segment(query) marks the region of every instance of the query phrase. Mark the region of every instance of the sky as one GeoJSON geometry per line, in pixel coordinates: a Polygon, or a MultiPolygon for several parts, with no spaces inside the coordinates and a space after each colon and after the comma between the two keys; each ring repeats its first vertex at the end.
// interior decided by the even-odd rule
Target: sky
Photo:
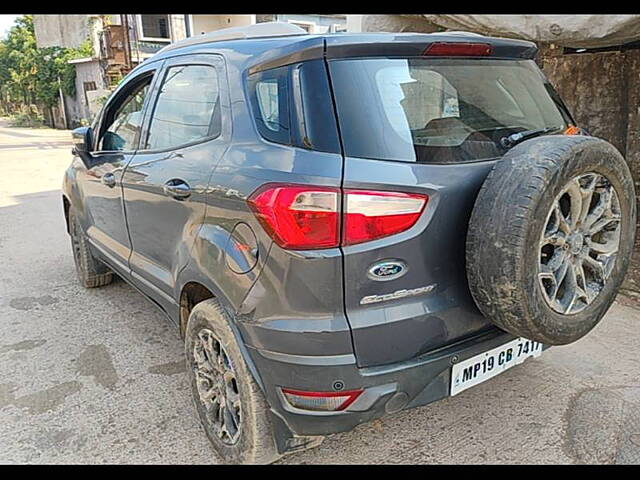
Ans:
{"type": "Polygon", "coordinates": [[[7,32],[13,25],[15,19],[21,15],[10,15],[2,14],[0,17],[0,38],[5,38],[7,32]]]}

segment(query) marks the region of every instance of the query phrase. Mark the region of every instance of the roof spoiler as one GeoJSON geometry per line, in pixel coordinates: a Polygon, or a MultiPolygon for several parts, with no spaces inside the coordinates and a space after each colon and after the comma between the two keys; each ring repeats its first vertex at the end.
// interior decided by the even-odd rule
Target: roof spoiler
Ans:
{"type": "Polygon", "coordinates": [[[482,58],[517,59],[534,59],[537,52],[537,45],[528,41],[485,36],[466,32],[442,32],[429,34],[411,33],[390,34],[386,33],[340,34],[324,36],[313,36],[289,46],[261,55],[248,69],[249,74],[306,60],[321,58],[331,59],[365,57],[385,57],[389,58],[422,57],[429,46],[438,43],[450,44],[485,43],[491,47],[490,52],[482,58]]]}

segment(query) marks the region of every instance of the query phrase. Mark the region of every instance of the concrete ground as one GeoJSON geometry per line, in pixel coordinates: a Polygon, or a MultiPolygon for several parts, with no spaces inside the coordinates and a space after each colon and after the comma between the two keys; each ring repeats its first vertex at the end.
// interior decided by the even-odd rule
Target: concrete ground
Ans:
{"type": "MultiPolygon", "coordinates": [[[[157,309],[121,280],[101,289],[85,290],[78,285],[62,213],[60,188],[62,176],[71,158],[68,132],[45,129],[8,128],[0,122],[0,392],[0,463],[217,463],[196,417],[184,373],[182,342],[157,309]]],[[[594,332],[573,345],[555,348],[483,384],[436,404],[396,414],[328,438],[319,448],[282,459],[279,463],[640,463],[640,311],[634,301],[621,297],[594,332]]]]}

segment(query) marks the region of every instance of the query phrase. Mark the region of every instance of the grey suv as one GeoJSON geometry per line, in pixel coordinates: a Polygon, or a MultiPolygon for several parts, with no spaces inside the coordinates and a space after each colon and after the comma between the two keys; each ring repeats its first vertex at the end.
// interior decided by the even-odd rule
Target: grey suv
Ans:
{"type": "Polygon", "coordinates": [[[316,445],[323,435],[349,430],[360,423],[457,394],[541,352],[548,346],[571,343],[592,330],[611,305],[626,271],[634,237],[636,208],[632,181],[626,163],[615,148],[577,128],[568,110],[534,62],[534,43],[460,33],[418,34],[342,34],[310,35],[291,25],[260,24],[202,35],[169,46],[131,71],[110,97],[91,126],[74,130],[74,159],[63,180],[63,204],[79,279],[86,288],[107,285],[116,273],[162,310],[184,338],[187,365],[197,412],[216,451],[227,462],[271,462],[283,454],[316,445]]]}

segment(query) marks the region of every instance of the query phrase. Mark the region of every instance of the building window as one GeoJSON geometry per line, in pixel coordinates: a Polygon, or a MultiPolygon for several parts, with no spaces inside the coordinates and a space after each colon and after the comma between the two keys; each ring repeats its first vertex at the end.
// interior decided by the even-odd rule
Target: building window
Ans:
{"type": "Polygon", "coordinates": [[[141,15],[138,15],[138,22],[141,40],[160,41],[170,41],[169,15],[160,15],[145,14],[141,15]]]}
{"type": "Polygon", "coordinates": [[[331,33],[335,33],[346,32],[347,30],[346,25],[342,24],[332,24],[330,30],[331,33]]]}
{"type": "Polygon", "coordinates": [[[88,82],[83,82],[83,84],[85,103],[89,108],[91,104],[88,93],[86,92],[98,90],[97,89],[96,84],[93,80],[88,82]]]}
{"type": "Polygon", "coordinates": [[[121,72],[117,71],[109,71],[111,72],[107,72],[108,86],[110,88],[115,88],[123,78],[123,74],[121,72]]]}
{"type": "Polygon", "coordinates": [[[86,91],[90,91],[97,90],[97,88],[95,82],[91,81],[89,82],[85,82],[83,83],[85,92],[86,91]]]}

